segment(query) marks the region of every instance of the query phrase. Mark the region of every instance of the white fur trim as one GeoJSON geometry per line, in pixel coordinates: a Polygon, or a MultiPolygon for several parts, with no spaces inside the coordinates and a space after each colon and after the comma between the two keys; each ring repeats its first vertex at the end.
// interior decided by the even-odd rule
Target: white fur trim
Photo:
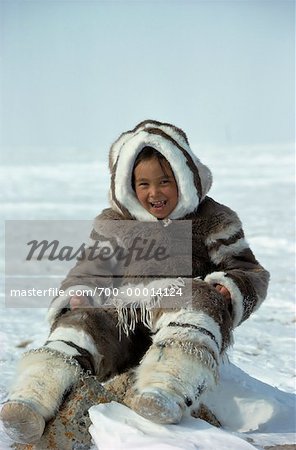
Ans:
{"type": "Polygon", "coordinates": [[[64,342],[60,341],[49,341],[45,346],[45,347],[64,353],[70,356],[75,356],[79,355],[79,353],[76,349],[69,345],[64,342]]]}
{"type": "Polygon", "coordinates": [[[233,327],[237,326],[241,322],[243,315],[244,310],[243,307],[243,297],[239,289],[235,283],[231,278],[226,276],[225,272],[213,272],[205,277],[205,281],[212,285],[216,284],[220,284],[224,286],[229,290],[233,307],[234,315],[233,327]]]}
{"type": "Polygon", "coordinates": [[[202,345],[206,346],[208,350],[210,350],[214,353],[217,360],[219,360],[220,350],[215,342],[208,336],[197,330],[186,328],[177,327],[168,327],[159,331],[153,340],[153,343],[158,344],[167,341],[189,342],[196,346],[202,345]]]}
{"type": "Polygon", "coordinates": [[[248,244],[244,238],[239,238],[235,243],[227,245],[222,244],[218,249],[214,249],[209,251],[210,258],[214,264],[218,265],[224,259],[229,256],[235,255],[239,255],[242,251],[249,248],[248,244]]]}
{"type": "Polygon", "coordinates": [[[159,129],[163,131],[168,135],[174,139],[179,145],[185,149],[190,153],[191,151],[186,141],[182,135],[174,130],[171,126],[163,124],[157,126],[153,121],[149,122],[149,121],[137,128],[137,131],[130,131],[122,134],[112,147],[111,155],[112,166],[114,166],[121,148],[121,147],[127,143],[130,138],[134,136],[136,132],[142,131],[148,128],[154,128],[159,129]]]}
{"type": "MultiPolygon", "coordinates": [[[[92,338],[89,334],[82,330],[72,327],[66,327],[60,326],[55,329],[49,336],[48,341],[55,341],[62,340],[71,342],[84,349],[91,353],[95,360],[100,360],[101,359],[94,342],[92,338]]],[[[81,313],[81,318],[83,321],[83,310],[81,313]]]]}
{"type": "MultiPolygon", "coordinates": [[[[180,150],[170,141],[161,136],[140,130],[130,136],[124,135],[123,139],[114,144],[112,157],[118,159],[115,177],[115,194],[117,199],[133,216],[142,221],[156,221],[157,219],[144,208],[139,202],[131,186],[132,170],[135,160],[140,151],[146,146],[151,146],[160,152],[169,161],[175,176],[179,192],[179,198],[177,206],[170,216],[173,219],[179,218],[196,209],[200,201],[194,182],[194,176],[187,164],[187,159],[180,150]]],[[[204,197],[211,185],[211,175],[210,170],[199,161],[193,154],[187,145],[186,150],[193,158],[201,179],[202,189],[202,197],[204,197]]]]}
{"type": "Polygon", "coordinates": [[[153,331],[160,329],[160,328],[168,326],[169,323],[172,322],[176,321],[178,316],[179,316],[185,312],[187,311],[184,309],[182,309],[176,312],[171,312],[163,313],[156,322],[154,328],[156,329],[153,331]]]}
{"type": "MultiPolygon", "coordinates": [[[[212,184],[212,176],[210,171],[207,166],[201,163],[197,157],[192,151],[188,143],[182,134],[178,132],[179,131],[169,124],[161,123],[157,124],[153,121],[147,121],[140,127],[138,127],[136,131],[130,131],[123,134],[120,137],[114,144],[110,154],[112,167],[113,167],[117,159],[122,146],[127,144],[130,139],[136,134],[140,131],[144,131],[148,128],[158,129],[164,132],[175,140],[192,158],[199,170],[199,173],[203,190],[203,198],[209,190],[212,184]]],[[[160,140],[165,138],[159,137],[160,140]]]]}
{"type": "Polygon", "coordinates": [[[164,313],[162,317],[158,320],[157,325],[159,329],[153,340],[154,343],[173,338],[180,340],[189,340],[192,342],[205,343],[210,346],[213,351],[218,355],[218,351],[221,350],[222,342],[222,338],[219,325],[208,315],[202,312],[182,310],[172,318],[171,313],[164,313]],[[195,329],[167,327],[170,322],[176,322],[182,324],[189,324],[206,329],[208,331],[214,336],[218,345],[218,349],[215,343],[210,336],[207,336],[195,329]]]}

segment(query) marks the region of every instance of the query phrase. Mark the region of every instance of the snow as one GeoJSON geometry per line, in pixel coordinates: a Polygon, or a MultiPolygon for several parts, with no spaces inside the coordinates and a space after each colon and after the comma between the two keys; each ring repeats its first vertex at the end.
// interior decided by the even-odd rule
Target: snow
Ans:
{"type": "Polygon", "coordinates": [[[261,445],[295,444],[295,398],[294,394],[281,391],[252,377],[231,363],[225,362],[221,368],[221,376],[219,384],[215,390],[209,393],[203,401],[221,422],[223,428],[219,429],[199,419],[186,418],[178,425],[171,425],[167,426],[152,423],[141,417],[126,407],[115,402],[93,406],[90,410],[90,416],[93,424],[89,430],[99,450],[116,449],[122,450],[143,448],[209,450],[215,448],[241,450],[254,448],[261,445]]]}
{"type": "Polygon", "coordinates": [[[162,426],[151,422],[135,414],[129,408],[114,402],[109,403],[111,404],[95,406],[90,409],[90,416],[92,421],[95,425],[91,425],[91,433],[100,450],[115,449],[150,449],[157,448],[157,450],[192,450],[196,449],[205,450],[211,448],[219,448],[225,450],[247,450],[255,448],[243,440],[231,434],[210,425],[203,421],[189,418],[183,420],[181,425],[162,426]],[[110,429],[115,430],[110,434],[110,429]]]}
{"type": "MultiPolygon", "coordinates": [[[[235,331],[235,343],[228,353],[231,364],[223,367],[220,384],[215,391],[208,395],[207,401],[222,422],[224,430],[218,429],[200,420],[186,419],[180,425],[160,426],[148,422],[123,406],[115,403],[91,407],[90,412],[93,424],[90,430],[98,449],[150,448],[177,449],[240,449],[279,444],[295,444],[295,301],[294,200],[294,178],[293,147],[284,145],[226,148],[207,147],[196,152],[202,161],[209,165],[214,174],[214,185],[209,194],[217,200],[228,205],[238,213],[243,223],[246,236],[257,258],[271,272],[271,282],[267,299],[258,311],[235,331]]],[[[27,160],[10,163],[8,158],[0,168],[1,244],[0,270],[4,274],[4,220],[48,219],[53,220],[91,220],[107,205],[109,178],[107,170],[107,154],[89,163],[86,150],[84,159],[79,154],[79,161],[63,159],[62,151],[57,159],[51,155],[42,162],[34,162],[26,149],[27,160]]],[[[25,350],[42,345],[48,333],[48,326],[45,320],[45,308],[10,308],[5,305],[4,280],[1,278],[0,307],[0,402],[5,400],[9,385],[14,376],[16,363],[24,349],[16,347],[24,340],[32,341],[25,350]]],[[[0,428],[0,450],[6,450],[10,443],[0,428]]]]}

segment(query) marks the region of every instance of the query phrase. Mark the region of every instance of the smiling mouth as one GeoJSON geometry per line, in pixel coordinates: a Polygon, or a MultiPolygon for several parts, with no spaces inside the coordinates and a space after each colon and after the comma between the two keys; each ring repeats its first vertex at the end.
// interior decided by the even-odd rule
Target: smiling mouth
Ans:
{"type": "Polygon", "coordinates": [[[151,202],[150,201],[150,205],[154,208],[158,209],[163,207],[165,206],[167,202],[166,200],[161,200],[163,201],[151,202]]]}

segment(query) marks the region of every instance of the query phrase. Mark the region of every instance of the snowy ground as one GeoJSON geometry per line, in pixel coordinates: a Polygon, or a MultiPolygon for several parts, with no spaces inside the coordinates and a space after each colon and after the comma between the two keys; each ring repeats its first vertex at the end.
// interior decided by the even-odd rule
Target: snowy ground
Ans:
{"type": "MultiPolygon", "coordinates": [[[[263,147],[242,147],[229,150],[225,149],[205,148],[199,154],[202,160],[210,166],[214,175],[214,185],[210,193],[214,198],[236,210],[243,222],[247,238],[258,259],[271,273],[271,282],[268,297],[264,305],[245,323],[236,330],[234,347],[229,353],[230,360],[249,375],[269,385],[260,384],[255,387],[270,397],[279,395],[283,404],[291,402],[291,393],[295,392],[295,322],[294,299],[295,294],[294,249],[295,232],[294,189],[294,165],[292,149],[285,146],[267,146],[263,147]],[[275,387],[283,392],[269,390],[275,387]]],[[[81,154],[79,162],[71,163],[66,160],[56,163],[49,158],[33,163],[29,152],[23,161],[12,164],[6,159],[0,169],[0,200],[2,220],[9,219],[81,219],[90,220],[103,208],[107,206],[107,196],[109,180],[105,158],[87,164],[81,154]]],[[[6,398],[8,386],[14,375],[15,364],[23,350],[16,346],[21,342],[28,339],[32,341],[27,349],[41,345],[48,332],[44,309],[6,308],[4,298],[4,281],[2,276],[1,283],[0,314],[0,402],[6,398]]],[[[269,433],[282,434],[287,443],[293,443],[291,434],[284,435],[280,418],[269,433]]],[[[1,225],[1,271],[4,275],[4,221],[1,225]]],[[[6,448],[8,441],[0,430],[0,450],[6,448]]],[[[233,377],[242,382],[242,376],[236,371],[233,377]]],[[[214,448],[205,444],[198,449],[214,448]]],[[[217,439],[222,443],[224,438],[220,434],[217,439]]],[[[271,442],[261,436],[264,444],[271,442]]],[[[214,432],[205,430],[209,435],[214,432]]],[[[289,423],[293,423],[292,415],[289,423]]]]}

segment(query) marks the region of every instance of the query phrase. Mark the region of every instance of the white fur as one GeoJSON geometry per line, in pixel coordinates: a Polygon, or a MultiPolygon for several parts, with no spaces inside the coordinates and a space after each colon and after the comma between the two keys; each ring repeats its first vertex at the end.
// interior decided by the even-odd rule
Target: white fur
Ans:
{"type": "Polygon", "coordinates": [[[60,341],[49,341],[45,346],[45,347],[64,353],[70,356],[75,356],[79,355],[79,352],[73,347],[69,345],[64,342],[60,341]]]}
{"type": "Polygon", "coordinates": [[[194,186],[193,174],[187,166],[185,157],[171,142],[163,139],[156,135],[152,135],[143,131],[130,138],[128,143],[122,148],[119,156],[115,178],[115,194],[120,203],[135,215],[137,219],[144,220],[147,216],[147,220],[151,220],[151,214],[143,208],[136,197],[131,185],[132,170],[135,159],[142,148],[148,145],[154,148],[163,154],[170,163],[176,179],[179,190],[179,201],[176,209],[181,209],[181,217],[186,213],[185,209],[188,203],[193,209],[198,206],[199,200],[196,190],[194,186]],[[188,189],[180,183],[180,178],[183,171],[187,182],[187,186],[190,185],[191,189],[188,189]]]}
{"type": "Polygon", "coordinates": [[[140,395],[153,393],[154,397],[160,394],[159,403],[163,404],[163,394],[168,400],[167,406],[164,410],[168,409],[171,401],[180,404],[185,414],[198,407],[200,400],[198,393],[198,387],[203,385],[205,389],[210,389],[215,385],[217,375],[219,356],[219,349],[210,337],[194,329],[169,327],[170,322],[187,323],[205,328],[213,334],[221,347],[222,338],[219,327],[212,318],[201,312],[190,311],[183,309],[179,311],[165,313],[156,321],[156,326],[159,330],[153,338],[153,342],[136,371],[136,380],[135,387],[140,395]],[[186,396],[193,402],[189,408],[185,406],[186,396]],[[216,359],[211,355],[210,350],[214,352],[216,359]],[[172,343],[163,347],[161,343],[172,343]],[[192,344],[192,348],[188,347],[188,343],[192,344]]]}
{"type": "Polygon", "coordinates": [[[165,327],[171,322],[173,322],[177,320],[177,317],[187,311],[185,309],[181,309],[176,312],[167,312],[162,314],[155,324],[154,328],[156,329],[154,331],[161,328],[161,327],[165,327]]]}
{"type": "MultiPolygon", "coordinates": [[[[188,167],[186,158],[180,150],[170,141],[161,136],[148,133],[141,130],[128,136],[126,135],[116,143],[114,144],[112,156],[114,159],[118,157],[117,167],[115,177],[115,195],[119,202],[131,212],[138,220],[147,221],[157,221],[155,217],[143,208],[136,197],[131,185],[132,171],[135,159],[140,151],[146,146],[151,146],[160,152],[169,161],[175,176],[179,191],[179,198],[177,206],[170,216],[173,219],[179,218],[192,211],[199,205],[200,199],[194,183],[194,177],[192,172],[188,167]]],[[[193,154],[188,145],[185,150],[192,155],[201,179],[202,187],[202,197],[205,196],[211,185],[211,174],[208,168],[201,163],[193,154]]]]}
{"type": "Polygon", "coordinates": [[[217,351],[221,349],[222,343],[222,338],[219,326],[209,315],[203,312],[181,310],[179,313],[175,313],[174,318],[170,317],[170,313],[164,313],[162,317],[158,320],[157,325],[160,329],[155,338],[154,342],[156,343],[173,337],[179,340],[190,339],[192,342],[207,343],[218,356],[217,351]],[[166,326],[171,322],[176,322],[182,324],[186,323],[201,327],[207,330],[214,335],[218,345],[218,350],[217,346],[210,336],[204,334],[195,329],[170,327],[166,326]],[[176,329],[178,334],[176,336],[176,329]]]}
{"type": "Polygon", "coordinates": [[[239,255],[241,252],[249,247],[245,239],[243,238],[239,238],[235,243],[228,245],[224,245],[222,244],[218,249],[214,249],[209,252],[210,257],[213,262],[218,265],[222,260],[228,256],[235,255],[239,255]]]}
{"type": "MultiPolygon", "coordinates": [[[[84,349],[88,351],[93,356],[96,361],[101,361],[101,356],[98,351],[92,338],[89,334],[82,330],[76,328],[59,326],[49,335],[48,341],[56,341],[63,340],[71,342],[84,349]]],[[[83,312],[81,312],[82,316],[83,321],[83,312]]]]}
{"type": "Polygon", "coordinates": [[[19,365],[19,372],[14,384],[11,388],[9,396],[9,400],[22,400],[29,403],[47,420],[53,417],[63,398],[64,393],[68,390],[71,385],[78,381],[79,371],[75,365],[71,365],[67,363],[62,359],[48,353],[36,353],[32,352],[24,356],[19,365]]]}
{"type": "Polygon", "coordinates": [[[215,354],[217,361],[219,358],[219,349],[216,344],[211,338],[210,336],[204,334],[197,330],[191,329],[186,329],[178,327],[169,327],[165,329],[162,329],[158,334],[157,332],[157,337],[154,341],[155,344],[161,343],[166,341],[171,340],[182,342],[189,342],[193,344],[206,346],[209,349],[215,354]]]}
{"type": "Polygon", "coordinates": [[[222,239],[229,239],[241,230],[241,223],[239,222],[234,222],[236,223],[232,223],[222,230],[218,232],[210,234],[207,238],[206,241],[206,245],[210,245],[216,242],[217,240],[222,239]]]}
{"type": "MultiPolygon", "coordinates": [[[[131,138],[141,131],[145,130],[148,128],[153,128],[158,129],[164,132],[169,136],[173,138],[192,158],[198,168],[202,186],[203,188],[203,198],[210,188],[212,183],[212,176],[210,171],[207,166],[203,165],[197,157],[192,151],[189,145],[186,140],[181,133],[180,133],[173,127],[168,124],[162,124],[158,125],[152,122],[147,121],[147,122],[138,128],[136,132],[130,131],[125,133],[114,143],[112,147],[111,155],[112,167],[115,164],[122,147],[128,143],[131,138]]],[[[159,135],[158,138],[161,141],[166,139],[159,135]]]]}
{"type": "MultiPolygon", "coordinates": [[[[137,132],[142,131],[148,128],[156,128],[161,130],[171,137],[182,147],[188,151],[189,147],[186,141],[181,134],[176,132],[172,127],[163,124],[159,125],[156,125],[152,122],[147,122],[147,123],[138,128],[137,132]]],[[[116,141],[112,147],[111,155],[112,165],[114,166],[121,148],[121,147],[127,143],[129,139],[135,135],[136,132],[130,131],[121,135],[119,139],[116,141]]]]}
{"type": "Polygon", "coordinates": [[[207,387],[211,389],[215,384],[215,379],[214,372],[203,364],[195,357],[184,353],[182,349],[170,348],[161,349],[153,345],[146,354],[136,372],[137,382],[136,380],[135,387],[140,394],[152,392],[157,394],[158,391],[163,392],[171,399],[180,403],[185,408],[184,400],[187,396],[194,402],[189,410],[196,408],[201,398],[195,399],[197,391],[197,386],[205,382],[207,387]]]}
{"type": "Polygon", "coordinates": [[[213,272],[205,277],[205,281],[212,285],[217,283],[222,285],[226,287],[229,291],[231,296],[232,305],[233,305],[234,316],[233,327],[237,326],[241,322],[243,315],[244,310],[243,307],[243,297],[240,290],[235,283],[231,278],[226,276],[224,272],[213,272]]]}

